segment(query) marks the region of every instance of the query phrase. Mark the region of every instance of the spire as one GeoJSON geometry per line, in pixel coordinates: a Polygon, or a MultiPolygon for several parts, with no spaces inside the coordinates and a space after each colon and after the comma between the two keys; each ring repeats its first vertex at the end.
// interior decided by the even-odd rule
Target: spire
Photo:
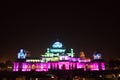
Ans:
{"type": "Polygon", "coordinates": [[[58,33],[57,31],[56,36],[56,42],[57,42],[61,41],[60,40],[59,41],[60,37],[58,33]]]}
{"type": "Polygon", "coordinates": [[[59,39],[57,37],[56,42],[59,42],[59,39]]]}

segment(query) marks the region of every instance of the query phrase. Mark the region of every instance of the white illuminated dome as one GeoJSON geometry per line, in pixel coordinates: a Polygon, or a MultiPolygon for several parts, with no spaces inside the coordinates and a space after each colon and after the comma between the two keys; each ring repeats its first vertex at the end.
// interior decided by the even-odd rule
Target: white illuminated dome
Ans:
{"type": "Polygon", "coordinates": [[[58,42],[55,42],[52,46],[54,48],[62,48],[63,44],[62,46],[62,43],[58,42]]]}

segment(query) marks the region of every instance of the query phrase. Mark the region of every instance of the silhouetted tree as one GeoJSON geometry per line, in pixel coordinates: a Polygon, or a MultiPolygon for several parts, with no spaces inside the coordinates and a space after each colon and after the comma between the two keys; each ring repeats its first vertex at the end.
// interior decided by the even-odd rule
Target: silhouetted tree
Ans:
{"type": "Polygon", "coordinates": [[[120,68],[120,60],[118,59],[113,60],[113,59],[109,61],[109,67],[112,68],[116,68],[114,67],[120,68]]]}
{"type": "Polygon", "coordinates": [[[3,70],[6,68],[6,64],[4,63],[0,63],[0,67],[2,71],[3,70]]]}
{"type": "Polygon", "coordinates": [[[7,60],[5,64],[6,64],[7,68],[9,66],[13,66],[13,65],[12,61],[8,60],[7,60]]]}

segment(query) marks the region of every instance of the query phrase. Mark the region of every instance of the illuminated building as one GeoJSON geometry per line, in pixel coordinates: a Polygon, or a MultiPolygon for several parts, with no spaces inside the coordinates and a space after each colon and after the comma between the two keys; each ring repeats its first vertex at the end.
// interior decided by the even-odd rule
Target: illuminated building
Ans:
{"type": "MultiPolygon", "coordinates": [[[[88,57],[88,60],[85,56],[85,54],[82,50],[82,52],[80,52],[80,57],[74,57],[74,53],[75,54],[73,50],[74,49],[70,49],[67,53],[67,50],[64,48],[62,43],[60,42],[55,42],[52,46],[51,48],[47,48],[47,52],[45,54],[41,55],[41,58],[27,58],[26,55],[25,51],[22,48],[18,54],[18,58],[14,63],[14,67],[13,71],[34,71],[32,70],[37,71],[49,71],[49,69],[56,70],[74,70],[78,69],[91,70],[91,71],[96,70],[105,70],[105,66],[103,61],[90,60],[88,57]]],[[[101,59],[97,57],[97,60],[101,59]]]]}
{"type": "Polygon", "coordinates": [[[81,60],[85,60],[86,59],[85,54],[82,50],[80,53],[80,58],[81,60]]]}
{"type": "Polygon", "coordinates": [[[18,59],[25,59],[26,58],[26,54],[24,50],[22,49],[20,49],[20,52],[18,54],[18,59]]]}
{"type": "Polygon", "coordinates": [[[101,54],[100,52],[96,51],[95,51],[93,55],[94,60],[98,59],[102,59],[101,54]]]}
{"type": "Polygon", "coordinates": [[[64,49],[62,43],[58,42],[55,42],[52,46],[52,48],[47,48],[47,52],[43,55],[42,56],[42,61],[44,62],[57,61],[64,60],[68,60],[68,59],[73,57],[74,55],[73,49],[70,50],[70,52],[66,53],[66,49],[64,49]]]}

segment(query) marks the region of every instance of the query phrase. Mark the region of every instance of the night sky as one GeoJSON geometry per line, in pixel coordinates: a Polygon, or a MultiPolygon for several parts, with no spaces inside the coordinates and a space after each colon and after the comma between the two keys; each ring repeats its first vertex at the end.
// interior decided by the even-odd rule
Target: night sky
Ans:
{"type": "Polygon", "coordinates": [[[119,58],[120,56],[119,49],[120,51],[120,33],[119,29],[120,25],[119,21],[119,10],[118,6],[111,1],[107,2],[86,2],[88,1],[82,2],[33,2],[28,1],[19,2],[10,1],[6,2],[2,2],[0,8],[0,57],[0,61],[7,60],[15,60],[19,51],[20,47],[30,52],[32,56],[37,57],[46,52],[46,48],[51,47],[52,44],[57,40],[61,41],[66,48],[73,48],[75,53],[78,54],[81,50],[85,51],[87,57],[92,57],[93,52],[97,49],[101,51],[103,58],[106,59],[119,58]]]}

